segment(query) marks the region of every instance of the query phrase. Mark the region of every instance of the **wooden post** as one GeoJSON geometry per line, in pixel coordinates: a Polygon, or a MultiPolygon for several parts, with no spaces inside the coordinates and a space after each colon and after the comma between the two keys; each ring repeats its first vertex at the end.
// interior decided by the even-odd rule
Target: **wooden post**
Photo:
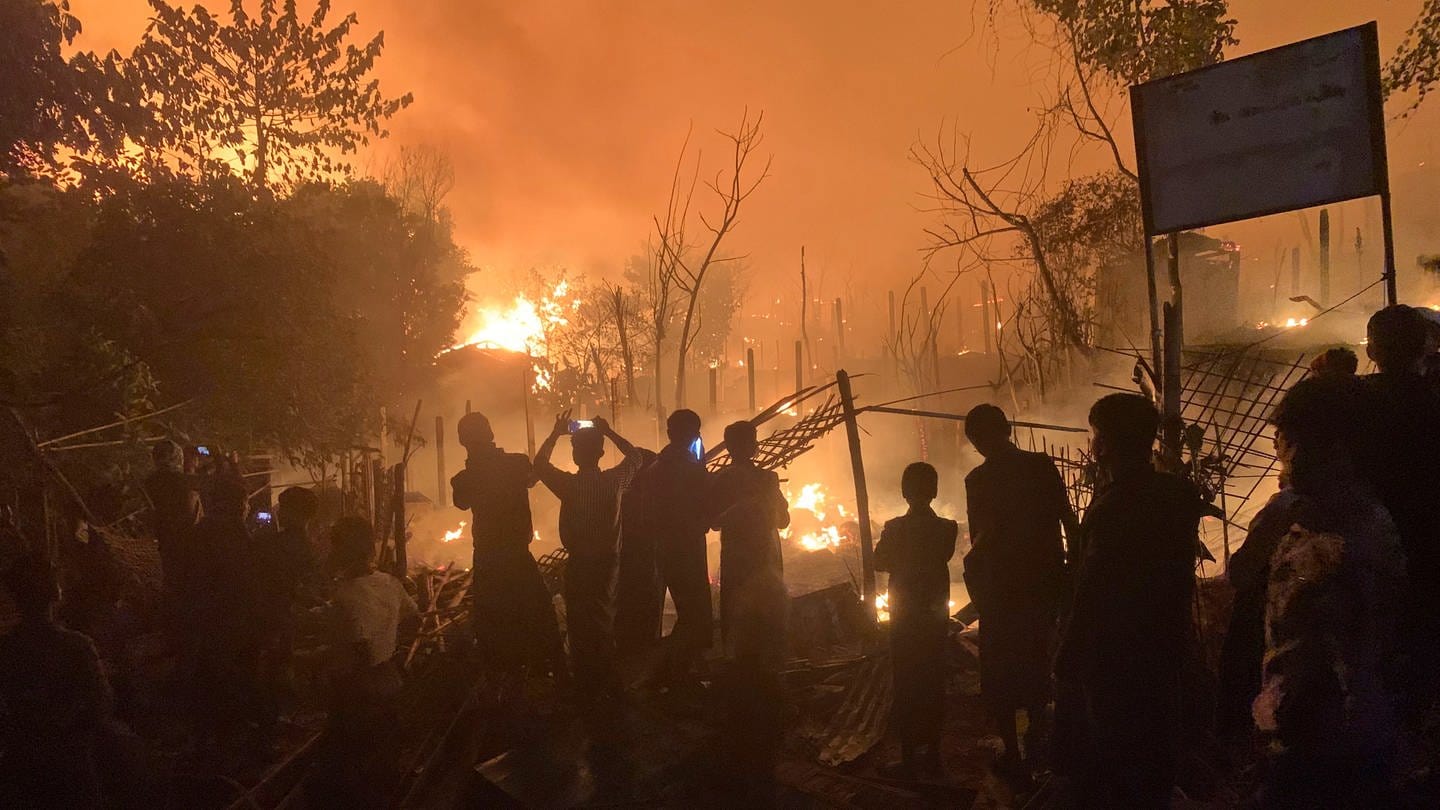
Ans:
{"type": "Polygon", "coordinates": [[[1291,296],[1297,296],[1301,294],[1301,278],[1300,247],[1292,247],[1291,254],[1291,296]]]}
{"type": "Polygon", "coordinates": [[[1178,235],[1171,234],[1167,236],[1168,260],[1171,288],[1171,301],[1164,306],[1164,345],[1162,400],[1162,456],[1169,472],[1178,472],[1181,466],[1183,438],[1181,372],[1183,345],[1183,289],[1180,276],[1178,235]]]}
{"type": "Polygon", "coordinates": [[[1330,245],[1331,241],[1330,226],[1330,220],[1328,209],[1322,209],[1319,214],[1319,300],[1322,307],[1328,307],[1330,302],[1330,245]]]}
{"type": "Polygon", "coordinates": [[[804,367],[803,348],[803,344],[798,339],[795,343],[795,391],[801,390],[805,385],[804,380],[808,376],[804,367]]]}
{"type": "Polygon", "coordinates": [[[718,368],[712,364],[709,369],[709,399],[710,413],[713,415],[718,414],[718,368]]]}
{"type": "Polygon", "coordinates": [[[403,460],[395,466],[394,497],[392,512],[393,518],[395,565],[394,575],[402,579],[406,578],[408,571],[408,562],[405,505],[405,485],[407,464],[403,460]]]}
{"type": "Polygon", "coordinates": [[[981,292],[982,326],[984,353],[988,356],[992,351],[992,336],[994,325],[994,319],[991,313],[990,304],[990,288],[987,280],[981,280],[980,284],[981,292]]]}
{"type": "Polygon", "coordinates": [[[746,348],[746,363],[748,387],[748,411],[752,416],[756,411],[756,400],[757,396],[756,387],[756,379],[755,352],[753,348],[746,348]]]}
{"type": "Polygon", "coordinates": [[[837,297],[834,302],[834,317],[838,348],[843,357],[846,345],[843,311],[841,298],[837,297]]]}
{"type": "Polygon", "coordinates": [[[448,506],[448,492],[445,457],[445,443],[444,420],[443,415],[436,415],[435,421],[437,480],[437,498],[436,503],[442,508],[448,506]]]}
{"type": "Polygon", "coordinates": [[[964,297],[957,289],[955,300],[955,306],[957,329],[957,352],[964,352],[967,348],[967,342],[965,330],[965,302],[964,297]]]}
{"type": "Polygon", "coordinates": [[[611,379],[610,384],[611,392],[610,396],[611,408],[611,421],[614,428],[618,431],[621,427],[621,412],[619,406],[619,378],[618,376],[611,379]]]}
{"type": "Polygon", "coordinates": [[[860,537],[862,574],[861,583],[862,590],[861,597],[865,614],[873,627],[876,621],[876,595],[873,540],[869,515],[868,496],[857,417],[849,376],[844,369],[837,371],[837,383],[845,423],[856,495],[856,511],[860,537]]]}

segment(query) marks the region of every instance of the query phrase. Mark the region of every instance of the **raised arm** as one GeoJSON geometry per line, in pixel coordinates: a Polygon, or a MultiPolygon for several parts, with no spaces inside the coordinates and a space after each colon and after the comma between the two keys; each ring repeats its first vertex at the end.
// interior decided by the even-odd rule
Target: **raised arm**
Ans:
{"type": "Polygon", "coordinates": [[[566,497],[564,481],[568,476],[553,466],[550,459],[558,439],[569,432],[570,411],[566,410],[556,417],[550,433],[538,449],[532,465],[532,476],[542,482],[558,497],[563,499],[566,497]]]}
{"type": "Polygon", "coordinates": [[[550,465],[550,459],[556,444],[561,436],[568,433],[571,412],[567,410],[556,416],[550,433],[541,444],[532,463],[538,468],[550,465]]]}
{"type": "Polygon", "coordinates": [[[609,422],[602,417],[597,417],[593,420],[595,425],[616,447],[628,459],[639,451],[636,447],[612,428],[609,422]]]}

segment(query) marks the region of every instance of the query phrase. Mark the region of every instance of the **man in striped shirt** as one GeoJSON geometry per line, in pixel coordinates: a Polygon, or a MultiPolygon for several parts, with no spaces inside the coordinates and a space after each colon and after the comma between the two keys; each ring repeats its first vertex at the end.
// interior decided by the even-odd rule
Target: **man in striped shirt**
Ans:
{"type": "Polygon", "coordinates": [[[619,686],[614,669],[614,601],[618,548],[618,504],[624,487],[647,456],[614,431],[603,417],[595,419],[592,426],[573,430],[569,412],[559,415],[550,434],[538,450],[533,466],[539,478],[560,500],[559,530],[561,542],[570,555],[565,570],[564,594],[572,671],[580,699],[589,705],[617,695],[619,686]],[[578,472],[559,471],[549,460],[559,439],[566,434],[571,436],[572,456],[578,472]],[[599,467],[607,437],[625,456],[623,462],[606,470],[599,467]]]}

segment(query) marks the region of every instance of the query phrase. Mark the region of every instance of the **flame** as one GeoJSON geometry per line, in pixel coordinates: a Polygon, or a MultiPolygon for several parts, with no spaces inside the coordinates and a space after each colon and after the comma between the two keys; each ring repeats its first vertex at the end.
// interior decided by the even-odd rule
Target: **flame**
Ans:
{"type": "Polygon", "coordinates": [[[792,509],[800,509],[812,512],[818,520],[825,520],[825,514],[823,509],[826,499],[826,495],[820,483],[803,484],[799,497],[792,497],[787,494],[787,499],[792,509]]]}
{"type": "Polygon", "coordinates": [[[824,526],[819,532],[807,533],[800,538],[799,543],[806,551],[816,551],[824,549],[838,549],[841,542],[841,535],[837,526],[824,526]]]}
{"type": "MultiPolygon", "coordinates": [[[[802,549],[813,552],[827,549],[834,550],[840,547],[843,537],[838,525],[826,524],[829,507],[827,505],[828,496],[823,486],[817,482],[802,485],[798,496],[787,490],[785,494],[789,508],[793,511],[805,511],[810,513],[816,521],[822,524],[818,529],[804,533],[796,540],[802,549]]],[[[843,505],[837,503],[834,510],[842,520],[849,515],[843,505]]],[[[793,535],[788,529],[782,532],[782,537],[788,539],[793,535]]]]}
{"type": "Polygon", "coordinates": [[[442,542],[449,543],[461,538],[467,525],[467,521],[461,521],[456,529],[446,531],[443,536],[442,542]]]}
{"type": "MultiPolygon", "coordinates": [[[[875,602],[877,622],[889,622],[891,617],[889,607],[890,598],[888,590],[878,593],[875,597],[875,602]]],[[[956,604],[954,600],[947,600],[948,610],[953,612],[956,608],[956,604]]]]}
{"type": "Polygon", "coordinates": [[[568,326],[570,322],[566,313],[578,310],[582,302],[578,297],[566,299],[570,292],[568,282],[561,278],[548,294],[537,302],[522,294],[517,295],[508,306],[479,308],[468,318],[471,324],[467,338],[444,351],[451,351],[472,346],[527,354],[532,358],[533,386],[536,390],[550,389],[552,381],[550,371],[539,361],[548,357],[548,340],[554,330],[568,326]]]}

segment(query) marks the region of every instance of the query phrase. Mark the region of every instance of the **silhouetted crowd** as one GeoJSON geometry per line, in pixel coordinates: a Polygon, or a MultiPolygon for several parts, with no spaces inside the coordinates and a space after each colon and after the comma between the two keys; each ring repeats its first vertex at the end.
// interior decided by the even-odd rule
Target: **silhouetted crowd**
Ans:
{"type": "MultiPolygon", "coordinates": [[[[1384,807],[1401,802],[1399,763],[1407,735],[1421,735],[1435,705],[1440,659],[1440,331],[1421,310],[1392,305],[1370,319],[1366,349],[1378,372],[1362,377],[1349,350],[1326,352],[1272,414],[1281,488],[1256,516],[1226,572],[1234,595],[1217,684],[1198,676],[1196,573],[1202,517],[1222,516],[1183,475],[1164,471],[1154,449],[1161,418],[1150,399],[1133,393],[1104,396],[1089,409],[1093,495],[1079,520],[1053,460],[1015,446],[1006,413],[989,404],[967,414],[964,433],[985,461],[965,476],[970,541],[963,574],[978,620],[983,707],[1004,747],[995,767],[1009,779],[1052,769],[1070,807],[1167,808],[1186,759],[1206,738],[1223,741],[1225,763],[1260,762],[1256,807],[1384,807]]],[[[770,804],[783,729],[787,610],[780,535],[791,519],[778,475],[757,465],[756,425],[742,420],[724,429],[727,465],[707,470],[698,414],[678,409],[666,421],[668,444],[657,453],[635,447],[603,420],[577,421],[561,413],[533,459],[501,449],[485,416],[470,412],[457,425],[468,460],[451,482],[455,506],[472,512],[471,624],[476,661],[503,703],[540,675],[562,686],[600,742],[638,689],[686,699],[715,694],[727,795],[745,804],[770,804]],[[569,555],[564,572],[564,641],[546,582],[528,547],[536,535],[528,491],[539,482],[559,498],[559,539],[569,555]],[[719,606],[713,606],[705,536],[720,532],[719,606]],[[567,436],[576,472],[559,470],[550,458],[567,436]],[[608,442],[622,459],[602,468],[608,442]],[[667,593],[674,624],[662,634],[667,593]]],[[[374,532],[366,520],[344,516],[331,527],[323,564],[311,538],[319,500],[306,488],[283,490],[273,524],[247,522],[247,488],[234,458],[213,458],[200,486],[174,443],[161,442],[145,487],[163,571],[162,624],[178,659],[175,698],[185,709],[196,759],[220,758],[228,746],[270,746],[288,693],[299,615],[323,615],[328,723],[303,793],[317,806],[373,807],[394,775],[402,651],[418,626],[417,606],[400,579],[376,569],[374,532]]],[[[97,752],[113,699],[94,643],[56,621],[57,578],[51,566],[27,557],[4,575],[22,619],[0,642],[0,799],[5,806],[99,806],[102,792],[97,752]]],[[[875,568],[888,572],[894,731],[902,756],[885,775],[917,782],[941,779],[951,618],[949,569],[960,527],[931,508],[941,485],[930,464],[914,463],[901,476],[908,512],[885,523],[874,552],[875,568]]]]}

